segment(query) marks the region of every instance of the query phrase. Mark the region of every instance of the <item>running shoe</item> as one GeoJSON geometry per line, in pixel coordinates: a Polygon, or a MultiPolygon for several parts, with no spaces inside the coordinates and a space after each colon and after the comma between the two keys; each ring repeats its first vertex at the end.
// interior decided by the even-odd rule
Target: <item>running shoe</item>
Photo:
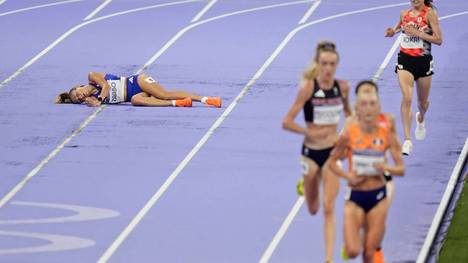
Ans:
{"type": "Polygon", "coordinates": [[[205,102],[209,105],[210,105],[220,108],[222,104],[222,101],[220,97],[208,97],[207,101],[205,102]]]}
{"type": "Polygon", "coordinates": [[[416,122],[415,134],[415,138],[418,140],[422,140],[424,139],[426,135],[425,122],[420,122],[418,121],[420,114],[418,111],[415,116],[416,122]]]}
{"type": "Polygon", "coordinates": [[[189,97],[186,98],[181,100],[176,100],[175,103],[177,107],[192,107],[192,99],[189,97]]]}
{"type": "Polygon", "coordinates": [[[303,196],[304,194],[304,179],[302,176],[301,178],[298,182],[296,187],[297,189],[297,193],[299,196],[303,196]]]}
{"type": "Polygon", "coordinates": [[[405,140],[402,146],[402,154],[404,155],[408,155],[406,156],[410,155],[413,146],[411,141],[409,140],[405,140]]]}
{"type": "Polygon", "coordinates": [[[348,254],[347,256],[346,252],[344,245],[341,250],[341,256],[344,261],[348,261],[349,259],[348,254]]]}
{"type": "Polygon", "coordinates": [[[380,250],[376,250],[376,252],[374,254],[374,259],[373,257],[374,263],[385,263],[384,257],[382,249],[378,249],[380,250]]]}

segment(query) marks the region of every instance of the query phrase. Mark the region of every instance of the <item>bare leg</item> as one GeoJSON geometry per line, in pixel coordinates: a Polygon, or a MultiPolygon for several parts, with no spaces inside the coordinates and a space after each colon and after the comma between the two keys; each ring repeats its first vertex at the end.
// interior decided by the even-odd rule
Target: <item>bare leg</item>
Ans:
{"type": "Polygon", "coordinates": [[[320,203],[319,204],[320,194],[319,188],[320,184],[320,170],[317,164],[313,161],[305,157],[301,156],[303,162],[307,163],[308,168],[303,176],[304,176],[304,194],[305,198],[310,214],[314,215],[318,212],[320,203]]]}
{"type": "Polygon", "coordinates": [[[417,121],[420,122],[424,121],[425,114],[427,111],[429,107],[429,103],[428,99],[430,91],[432,79],[432,75],[427,77],[419,78],[416,82],[417,88],[418,104],[418,108],[420,113],[419,115],[420,119],[417,121]]]}
{"type": "Polygon", "coordinates": [[[335,203],[339,189],[339,178],[329,169],[327,164],[325,164],[322,169],[322,173],[324,188],[324,199],[323,203],[324,211],[324,227],[325,249],[326,260],[331,260],[333,259],[335,239],[336,233],[336,226],[335,203]]]}
{"type": "Polygon", "coordinates": [[[364,245],[365,249],[363,254],[364,262],[369,263],[373,263],[374,254],[376,250],[382,242],[385,230],[385,223],[387,215],[388,207],[388,200],[384,199],[368,212],[366,216],[367,228],[364,245]]]}
{"type": "Polygon", "coordinates": [[[411,137],[410,134],[412,114],[411,110],[411,106],[413,89],[414,78],[412,74],[407,71],[403,70],[398,70],[397,72],[400,86],[402,93],[401,113],[405,139],[410,141],[411,137]]]}
{"type": "Polygon", "coordinates": [[[144,92],[142,92],[135,95],[131,98],[131,101],[132,105],[137,106],[173,106],[171,101],[169,100],[164,100],[158,99],[152,96],[150,96],[144,92]]]}
{"type": "Polygon", "coordinates": [[[350,258],[355,258],[360,254],[361,246],[360,231],[363,226],[365,217],[364,211],[352,201],[346,201],[344,211],[344,233],[345,249],[346,255],[350,258]]]}
{"type": "Polygon", "coordinates": [[[163,86],[156,82],[150,77],[144,74],[140,74],[138,77],[138,83],[142,90],[147,93],[159,99],[166,100],[177,100],[186,98],[190,98],[195,101],[201,101],[202,97],[194,94],[183,91],[170,91],[166,90],[163,86]]]}

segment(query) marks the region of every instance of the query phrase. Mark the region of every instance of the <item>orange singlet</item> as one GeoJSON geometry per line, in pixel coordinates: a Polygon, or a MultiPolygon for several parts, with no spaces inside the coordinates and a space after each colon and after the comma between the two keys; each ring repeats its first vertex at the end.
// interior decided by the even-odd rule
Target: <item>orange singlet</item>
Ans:
{"type": "Polygon", "coordinates": [[[377,130],[372,134],[367,134],[362,132],[357,122],[351,124],[348,128],[349,139],[348,146],[349,170],[357,173],[357,175],[370,176],[380,175],[381,173],[376,170],[373,166],[374,163],[384,163],[386,160],[386,152],[389,147],[388,137],[390,132],[391,125],[388,119],[384,114],[380,114],[377,120],[378,124],[377,130]]]}

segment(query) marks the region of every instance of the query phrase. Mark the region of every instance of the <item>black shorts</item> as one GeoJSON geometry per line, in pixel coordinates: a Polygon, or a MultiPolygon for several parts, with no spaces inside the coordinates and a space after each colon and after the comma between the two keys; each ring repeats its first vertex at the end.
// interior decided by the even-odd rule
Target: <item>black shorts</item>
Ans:
{"type": "Polygon", "coordinates": [[[325,163],[330,155],[330,154],[334,147],[326,148],[327,149],[316,150],[306,147],[308,146],[303,145],[302,147],[302,151],[301,152],[303,156],[310,159],[316,163],[321,169],[325,163]]]}
{"type": "Polygon", "coordinates": [[[367,213],[371,210],[380,202],[386,198],[387,194],[386,190],[386,186],[385,186],[369,191],[362,191],[352,190],[349,192],[345,198],[348,201],[354,202],[355,204],[363,209],[365,213],[367,213]]]}
{"type": "Polygon", "coordinates": [[[433,67],[433,59],[432,55],[417,57],[412,56],[399,52],[397,62],[395,69],[395,74],[399,70],[406,70],[412,74],[415,80],[420,79],[418,78],[430,76],[434,74],[433,67]]]}

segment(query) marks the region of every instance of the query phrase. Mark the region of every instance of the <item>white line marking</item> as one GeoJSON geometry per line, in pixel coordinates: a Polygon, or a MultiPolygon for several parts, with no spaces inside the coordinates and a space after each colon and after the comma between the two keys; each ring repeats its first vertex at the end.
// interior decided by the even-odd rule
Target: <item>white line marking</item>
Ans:
{"type": "Polygon", "coordinates": [[[301,24],[305,23],[308,19],[313,13],[317,8],[321,2],[321,0],[316,0],[306,13],[303,17],[298,24],[300,25],[301,24]]]}
{"type": "Polygon", "coordinates": [[[63,147],[69,142],[85,127],[96,117],[98,113],[104,109],[105,105],[100,107],[89,117],[68,137],[56,148],[44,159],[32,170],[11,190],[0,200],[0,209],[10,200],[25,186],[27,182],[39,172],[63,147]]]}
{"type": "Polygon", "coordinates": [[[279,230],[267,248],[259,262],[260,263],[267,263],[271,257],[271,256],[284,235],[287,231],[291,223],[294,219],[299,211],[304,202],[304,198],[303,197],[299,197],[288,215],[282,224],[279,230]]]}
{"type": "MultiPolygon", "coordinates": [[[[340,14],[317,20],[300,26],[288,34],[288,35],[246,85],[218,119],[215,122],[195,146],[187,155],[153,196],[149,200],[112,244],[101,257],[98,262],[107,262],[112,255],[160,198],[180,173],[211,136],[237,105],[240,100],[249,90],[255,82],[269,66],[295,34],[301,30],[312,25],[343,16],[398,6],[407,5],[406,1],[405,3],[396,4],[364,9],[340,14]]],[[[217,19],[220,17],[214,17],[188,26],[182,30],[165,45],[160,51],[165,49],[172,45],[171,41],[179,37],[185,32],[196,25],[217,19]]],[[[161,52],[159,52],[154,56],[145,64],[144,69],[152,63],[159,57],[161,52]]],[[[241,13],[242,11],[234,13],[241,13]]]]}
{"type": "Polygon", "coordinates": [[[12,219],[0,220],[0,225],[7,225],[30,224],[37,224],[60,223],[64,223],[86,221],[90,221],[99,220],[116,217],[120,215],[120,213],[116,211],[108,209],[86,206],[71,205],[65,204],[50,203],[28,202],[24,202],[17,201],[9,203],[12,205],[34,207],[72,211],[74,214],[69,216],[57,217],[42,218],[24,219],[12,219]]]}
{"type": "Polygon", "coordinates": [[[439,228],[444,215],[451,198],[464,164],[467,158],[468,152],[468,139],[467,137],[462,151],[454,168],[439,206],[434,217],[430,228],[427,235],[424,243],[421,249],[416,262],[418,263],[422,263],[426,262],[431,246],[439,228]]]}
{"type": "Polygon", "coordinates": [[[110,18],[117,16],[151,9],[164,7],[182,4],[194,2],[198,2],[201,0],[185,0],[187,1],[182,1],[163,4],[159,4],[146,7],[138,8],[120,12],[97,18],[86,21],[79,24],[70,29],[62,35],[45,49],[43,50],[14,73],[2,82],[0,84],[0,90],[6,86],[10,82],[43,56],[49,52],[53,48],[65,39],[71,34],[75,31],[82,27],[92,23],[110,18]]]}
{"type": "Polygon", "coordinates": [[[191,23],[196,22],[217,2],[217,0],[212,0],[191,20],[191,23]]]}
{"type": "MultiPolygon", "coordinates": [[[[0,13],[0,17],[12,14],[23,12],[36,9],[47,7],[64,4],[72,3],[76,2],[80,2],[83,0],[70,0],[66,1],[58,2],[53,3],[35,6],[25,8],[9,11],[4,13],[0,13]]],[[[1,5],[3,3],[1,2],[0,2],[1,5]]]]}
{"type": "Polygon", "coordinates": [[[271,5],[260,7],[238,11],[222,15],[207,19],[191,24],[178,32],[175,36],[170,39],[160,50],[147,61],[141,70],[136,73],[138,74],[145,70],[152,64],[170,47],[182,36],[188,31],[193,28],[203,24],[224,18],[230,16],[238,15],[253,12],[275,8],[293,5],[311,2],[312,0],[302,0],[304,1],[289,2],[287,3],[271,5]]]}
{"type": "Polygon", "coordinates": [[[100,11],[108,5],[113,0],[106,0],[92,12],[86,17],[82,20],[84,21],[88,20],[92,18],[100,11]]]}
{"type": "Polygon", "coordinates": [[[386,56],[376,72],[372,78],[372,79],[374,82],[378,82],[378,80],[390,61],[397,49],[398,49],[402,35],[398,35],[396,38],[396,39],[390,50],[388,51],[386,56]]]}
{"type": "MultiPolygon", "coordinates": [[[[422,263],[426,262],[429,253],[435,237],[439,228],[444,215],[451,198],[460,174],[467,157],[468,153],[468,138],[467,138],[464,145],[463,149],[455,166],[452,173],[443,196],[440,203],[429,229],[423,245],[416,261],[418,263],[422,263]]],[[[468,10],[464,12],[457,13],[450,15],[440,17],[440,20],[442,20],[468,14],[468,10]]]]}
{"type": "Polygon", "coordinates": [[[0,249],[0,255],[11,254],[36,253],[43,252],[63,251],[66,250],[78,249],[93,246],[95,245],[95,241],[72,236],[58,235],[49,234],[45,233],[37,233],[6,231],[0,231],[0,236],[9,236],[25,238],[31,238],[44,240],[48,241],[47,244],[28,247],[0,249]]]}
{"type": "Polygon", "coordinates": [[[0,0],[0,5],[6,2],[6,0],[0,0]]]}

